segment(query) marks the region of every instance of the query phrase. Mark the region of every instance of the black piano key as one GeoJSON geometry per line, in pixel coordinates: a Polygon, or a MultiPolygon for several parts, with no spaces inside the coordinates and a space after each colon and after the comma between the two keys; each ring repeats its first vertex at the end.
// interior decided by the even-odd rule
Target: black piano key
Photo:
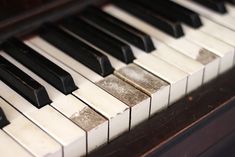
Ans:
{"type": "Polygon", "coordinates": [[[51,24],[47,23],[42,26],[39,30],[39,34],[42,38],[56,47],[62,51],[88,67],[97,73],[104,77],[112,73],[114,69],[113,68],[108,58],[103,54],[97,50],[93,48],[76,38],[67,33],[61,29],[51,24]]]}
{"type": "Polygon", "coordinates": [[[157,11],[167,15],[173,18],[177,18],[177,19],[194,28],[198,28],[203,25],[202,24],[201,20],[198,14],[172,1],[168,0],[149,1],[144,0],[137,0],[139,3],[145,6],[154,11],[157,11]]]}
{"type": "Polygon", "coordinates": [[[217,12],[221,14],[223,14],[227,13],[227,8],[226,10],[225,4],[223,0],[193,0],[193,1],[198,3],[204,6],[217,12]]]}
{"type": "Polygon", "coordinates": [[[0,129],[1,129],[8,125],[9,124],[11,123],[7,120],[7,119],[4,112],[0,106],[0,129]]]}
{"type": "Polygon", "coordinates": [[[35,107],[40,108],[50,103],[52,103],[51,102],[45,88],[40,84],[32,78],[19,69],[11,63],[1,56],[0,57],[0,79],[9,86],[17,92],[27,100],[32,103],[35,107]]]}
{"type": "Polygon", "coordinates": [[[72,17],[68,18],[63,21],[62,26],[77,35],[106,52],[110,54],[120,60],[126,63],[130,63],[134,60],[134,56],[130,47],[130,46],[113,37],[106,33],[100,30],[81,19],[72,17]]]}
{"type": "Polygon", "coordinates": [[[19,40],[15,38],[11,38],[4,42],[2,46],[4,51],[21,63],[30,69],[35,73],[41,77],[46,81],[65,94],[69,94],[76,90],[77,88],[70,74],[43,56],[38,53],[34,50],[19,40]]]}
{"type": "Polygon", "coordinates": [[[116,18],[104,12],[97,8],[93,7],[88,7],[81,15],[81,17],[90,22],[108,31],[123,39],[146,52],[150,52],[154,50],[155,50],[154,44],[153,43],[149,35],[146,34],[123,22],[116,18]]]}
{"type": "Polygon", "coordinates": [[[154,12],[138,4],[130,1],[120,0],[113,0],[114,5],[115,5],[128,12],[146,22],[172,36],[176,38],[182,37],[184,34],[182,27],[180,23],[177,19],[173,18],[170,17],[166,15],[159,12],[154,12]]]}

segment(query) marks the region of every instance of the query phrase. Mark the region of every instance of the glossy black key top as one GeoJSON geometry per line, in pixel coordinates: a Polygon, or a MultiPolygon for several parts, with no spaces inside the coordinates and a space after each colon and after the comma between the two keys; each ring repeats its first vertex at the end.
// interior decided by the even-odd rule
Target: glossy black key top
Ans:
{"type": "Polygon", "coordinates": [[[223,0],[193,0],[193,1],[198,3],[204,6],[217,12],[221,14],[223,14],[227,13],[227,8],[226,10],[225,4],[223,0]]]}
{"type": "Polygon", "coordinates": [[[154,44],[153,43],[149,35],[146,34],[123,22],[116,18],[104,12],[97,8],[93,7],[88,7],[80,16],[94,25],[98,26],[103,29],[107,30],[110,34],[113,34],[119,37],[137,47],[145,51],[146,52],[150,52],[154,50],[155,50],[154,44]]]}
{"type": "Polygon", "coordinates": [[[114,69],[113,68],[108,58],[100,52],[86,44],[82,41],[78,39],[67,33],[61,29],[51,24],[47,23],[42,26],[39,30],[39,34],[42,38],[56,47],[62,51],[88,67],[97,73],[104,77],[112,73],[114,69]]]}
{"type": "Polygon", "coordinates": [[[7,119],[4,112],[0,106],[0,129],[1,129],[9,124],[10,124],[10,123],[7,119]]]}
{"type": "Polygon", "coordinates": [[[19,40],[15,38],[11,38],[4,42],[2,46],[4,51],[21,63],[30,69],[35,73],[41,77],[46,81],[65,94],[69,94],[76,90],[77,88],[70,74],[43,56],[38,53],[34,50],[19,40]]]}
{"type": "MultiPolygon", "coordinates": [[[[32,104],[38,108],[40,108],[50,103],[52,103],[51,102],[47,93],[44,87],[32,78],[19,69],[11,63],[1,56],[0,57],[0,79],[9,86],[17,92],[27,100],[32,103],[32,104]]],[[[3,90],[5,89],[0,89],[3,90]]]]}
{"type": "Polygon", "coordinates": [[[137,1],[141,4],[145,6],[154,11],[157,11],[167,15],[173,18],[177,18],[177,19],[194,28],[198,28],[203,25],[198,14],[172,1],[168,0],[149,1],[143,0],[135,0],[137,1]]]}
{"type": "Polygon", "coordinates": [[[110,54],[120,60],[126,63],[130,63],[134,60],[134,56],[130,47],[130,46],[113,37],[91,25],[82,19],[73,17],[72,17],[65,19],[62,24],[63,27],[70,31],[79,36],[85,40],[99,48],[105,52],[109,53],[110,54]]]}
{"type": "Polygon", "coordinates": [[[183,30],[180,23],[177,19],[173,18],[159,12],[154,11],[154,12],[145,7],[142,6],[137,3],[131,2],[132,1],[120,0],[116,0],[112,1],[114,4],[115,5],[126,11],[135,16],[159,29],[172,36],[176,38],[182,37],[184,34],[183,30]]]}

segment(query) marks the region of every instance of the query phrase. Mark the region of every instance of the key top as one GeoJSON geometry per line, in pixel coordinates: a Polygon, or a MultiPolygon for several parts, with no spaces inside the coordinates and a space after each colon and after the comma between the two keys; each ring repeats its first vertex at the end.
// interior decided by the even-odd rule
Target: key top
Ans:
{"type": "Polygon", "coordinates": [[[1,156],[6,157],[15,157],[17,153],[17,157],[33,157],[33,155],[32,155],[28,152],[20,145],[5,133],[4,131],[0,130],[0,148],[1,156]],[[10,149],[9,147],[10,145],[10,149]],[[12,151],[13,150],[15,151],[12,151]]]}
{"type": "Polygon", "coordinates": [[[51,102],[45,89],[42,85],[37,82],[32,78],[19,69],[15,66],[9,62],[1,56],[0,57],[0,77],[2,81],[3,81],[18,92],[18,93],[24,97],[35,106],[35,107],[40,108],[51,102]]]}
{"type": "Polygon", "coordinates": [[[50,61],[44,57],[39,54],[35,51],[23,43],[19,40],[15,38],[11,38],[4,42],[2,46],[4,51],[6,52],[11,56],[26,66],[37,74],[55,87],[59,90],[65,94],[68,94],[73,92],[77,88],[74,83],[73,79],[70,75],[70,74],[65,71],[58,66],[54,64],[50,61]]]}
{"type": "Polygon", "coordinates": [[[41,37],[61,50],[80,62],[87,66],[94,71],[104,77],[112,73],[113,69],[107,57],[98,51],[89,46],[76,38],[68,34],[59,28],[51,24],[46,23],[48,24],[44,24],[39,30],[39,33],[41,37]]]}
{"type": "Polygon", "coordinates": [[[1,107],[0,108],[0,129],[1,129],[9,124],[9,122],[6,117],[4,112],[3,111],[1,107]]]}
{"type": "Polygon", "coordinates": [[[10,122],[10,124],[3,128],[4,131],[16,141],[20,144],[28,151],[35,156],[40,157],[38,156],[45,157],[43,156],[54,157],[62,157],[62,148],[60,144],[50,137],[47,133],[43,131],[37,126],[25,117],[8,103],[1,98],[0,99],[0,106],[4,111],[6,115],[6,116],[10,122]]]}
{"type": "Polygon", "coordinates": [[[192,0],[204,6],[217,12],[222,14],[227,13],[227,12],[224,2],[220,0],[192,0]]]}
{"type": "Polygon", "coordinates": [[[155,49],[150,37],[146,34],[142,32],[137,30],[134,28],[127,25],[121,21],[109,15],[97,8],[93,7],[90,7],[86,9],[80,16],[84,19],[96,26],[99,26],[100,29],[105,29],[110,32],[111,32],[116,35],[121,37],[132,44],[146,52],[150,52],[155,49]]]}
{"type": "Polygon", "coordinates": [[[166,0],[152,1],[139,0],[137,1],[147,6],[151,9],[156,11],[161,12],[171,17],[176,18],[181,21],[182,21],[188,25],[194,28],[198,28],[203,25],[198,14],[192,11],[171,1],[166,0]]]}
{"type": "Polygon", "coordinates": [[[78,18],[69,18],[65,20],[64,20],[62,24],[62,26],[72,32],[79,36],[83,39],[91,43],[101,49],[107,52],[115,57],[120,60],[128,64],[132,62],[134,58],[131,48],[128,45],[113,37],[92,26],[83,20],[78,18]]]}
{"type": "Polygon", "coordinates": [[[176,38],[182,37],[184,34],[183,30],[178,20],[176,19],[171,18],[164,15],[164,17],[158,12],[152,12],[147,8],[142,7],[142,6],[135,3],[133,3],[129,1],[120,0],[116,0],[111,2],[115,3],[113,4],[128,12],[139,18],[152,25],[160,29],[170,35],[176,38]]]}

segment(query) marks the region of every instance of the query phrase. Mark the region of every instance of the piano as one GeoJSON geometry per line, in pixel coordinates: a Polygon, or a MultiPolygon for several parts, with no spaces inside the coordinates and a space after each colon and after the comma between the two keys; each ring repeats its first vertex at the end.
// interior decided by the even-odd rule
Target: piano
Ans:
{"type": "Polygon", "coordinates": [[[234,61],[235,49],[235,0],[229,0],[144,0],[84,0],[0,0],[0,7],[0,156],[7,157],[72,157],[87,156],[94,157],[135,156],[158,157],[185,156],[190,157],[235,156],[235,87],[234,83],[235,75],[234,61]]]}

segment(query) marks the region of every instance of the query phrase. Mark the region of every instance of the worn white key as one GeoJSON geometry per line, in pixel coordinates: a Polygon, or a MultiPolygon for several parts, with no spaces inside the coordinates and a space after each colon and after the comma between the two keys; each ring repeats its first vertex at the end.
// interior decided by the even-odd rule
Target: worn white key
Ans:
{"type": "Polygon", "coordinates": [[[227,27],[233,30],[235,30],[235,22],[234,17],[233,17],[228,14],[220,14],[201,5],[189,0],[171,0],[183,6],[196,12],[201,15],[210,19],[217,23],[227,27]]]}
{"type": "Polygon", "coordinates": [[[73,157],[85,155],[86,151],[86,137],[84,132],[73,123],[62,115],[49,105],[47,105],[42,108],[38,109],[17,93],[2,82],[0,82],[0,89],[5,89],[1,91],[1,97],[2,97],[6,100],[14,107],[18,110],[37,125],[43,130],[46,132],[63,146],[63,149],[64,157],[73,157]]]}
{"type": "Polygon", "coordinates": [[[28,152],[21,146],[4,132],[5,131],[0,130],[0,148],[1,156],[4,157],[33,157],[33,155],[32,155],[28,152]]]}
{"type": "Polygon", "coordinates": [[[222,73],[232,68],[234,59],[234,48],[231,46],[213,37],[202,32],[191,28],[185,25],[183,25],[184,30],[186,35],[185,34],[185,38],[196,43],[196,44],[200,45],[205,48],[209,50],[217,55],[221,57],[219,73],[222,73]]]}
{"type": "Polygon", "coordinates": [[[45,87],[51,100],[52,100],[51,106],[52,106],[58,110],[58,111],[71,120],[87,132],[87,147],[88,152],[89,152],[104,144],[106,144],[108,140],[108,121],[100,115],[91,109],[85,104],[81,101],[72,95],[71,94],[67,95],[65,95],[56,89],[25,67],[12,58],[8,55],[2,53],[1,55],[11,62],[34,79],[45,87]]]}
{"type": "Polygon", "coordinates": [[[146,55],[133,61],[138,65],[139,65],[148,71],[158,76],[162,79],[166,81],[171,84],[170,91],[169,100],[169,104],[171,104],[176,101],[178,100],[186,94],[187,76],[184,72],[174,67],[160,59],[154,57],[150,55],[146,55]]]}
{"type": "Polygon", "coordinates": [[[20,144],[27,150],[35,156],[40,157],[62,157],[62,146],[54,140],[34,124],[25,117],[22,115],[11,106],[7,102],[0,98],[0,106],[3,110],[10,124],[4,127],[3,130],[9,135],[16,141],[20,144]]]}
{"type": "Polygon", "coordinates": [[[116,76],[117,76],[122,79],[131,84],[151,97],[150,115],[152,115],[166,108],[167,108],[169,99],[170,85],[161,79],[157,77],[138,66],[134,64],[130,64],[114,72],[116,76]]]}
{"type": "Polygon", "coordinates": [[[122,101],[129,106],[130,106],[131,113],[130,117],[131,121],[130,123],[131,128],[135,127],[138,124],[148,119],[149,118],[150,102],[150,97],[144,93],[137,89],[121,79],[113,75],[109,75],[102,80],[98,82],[97,81],[97,85],[109,92],[110,94],[115,95],[118,99],[122,101]]]}
{"type": "MultiPolygon", "coordinates": [[[[88,70],[85,66],[80,64],[72,58],[69,56],[65,54],[65,56],[58,58],[56,58],[65,64],[69,67],[74,69],[77,73],[81,74],[86,77],[90,80],[95,83],[100,87],[130,107],[131,112],[130,119],[131,119],[130,126],[132,128],[143,121],[148,119],[149,115],[150,101],[150,97],[144,93],[134,87],[123,81],[115,76],[111,75],[110,77],[106,77],[99,80],[96,79],[98,74],[94,73],[92,70],[88,70]],[[66,63],[65,61],[65,57],[67,61],[68,60],[72,60],[66,63]],[[73,65],[69,63],[73,62],[73,65]],[[86,70],[86,73],[83,72],[86,70]],[[85,70],[80,70],[83,69],[85,70]]],[[[60,53],[60,54],[64,52],[62,52],[54,47],[55,50],[57,54],[60,53]]],[[[48,53],[52,53],[51,48],[49,49],[45,49],[43,50],[48,51],[48,53]]],[[[48,42],[47,44],[49,46],[50,46],[48,42]]],[[[56,55],[57,57],[60,55],[56,55]]]]}
{"type": "Polygon", "coordinates": [[[204,83],[209,81],[214,78],[218,75],[219,65],[219,58],[215,55],[207,50],[189,41],[182,37],[183,38],[177,39],[177,40],[171,37],[155,28],[139,19],[120,9],[112,5],[106,5],[108,6],[104,7],[104,11],[108,12],[108,13],[137,28],[148,34],[151,34],[153,40],[156,47],[162,47],[162,44],[155,39],[157,39],[162,42],[178,51],[204,65],[204,74],[203,81],[204,83]]]}
{"type": "Polygon", "coordinates": [[[105,52],[101,52],[103,53],[108,57],[111,63],[114,68],[115,69],[114,74],[123,80],[127,82],[135,87],[145,93],[149,96],[151,97],[151,103],[149,107],[149,111],[150,115],[152,115],[164,109],[168,106],[169,96],[169,92],[170,88],[169,84],[157,77],[153,75],[145,70],[134,64],[130,64],[128,65],[120,61],[109,54],[105,52]]]}
{"type": "MultiPolygon", "coordinates": [[[[70,73],[73,78],[75,83],[79,88],[79,89],[73,92],[74,95],[79,98],[91,107],[97,111],[109,120],[109,140],[111,140],[118,136],[129,129],[129,107],[111,95],[100,88],[96,85],[89,81],[81,75],[74,71],[72,68],[68,67],[64,64],[57,60],[58,55],[60,55],[59,50],[54,47],[46,42],[42,39],[38,37],[34,37],[24,42],[29,45],[33,48],[39,53],[47,58],[65,70],[69,73],[70,73]],[[51,50],[49,51],[46,50],[51,50]]],[[[65,61],[69,62],[70,63],[74,61],[72,60],[71,60],[65,57],[65,61]]],[[[91,69],[86,68],[89,70],[91,69]]],[[[63,55],[63,53],[60,54],[63,55]]]]}

